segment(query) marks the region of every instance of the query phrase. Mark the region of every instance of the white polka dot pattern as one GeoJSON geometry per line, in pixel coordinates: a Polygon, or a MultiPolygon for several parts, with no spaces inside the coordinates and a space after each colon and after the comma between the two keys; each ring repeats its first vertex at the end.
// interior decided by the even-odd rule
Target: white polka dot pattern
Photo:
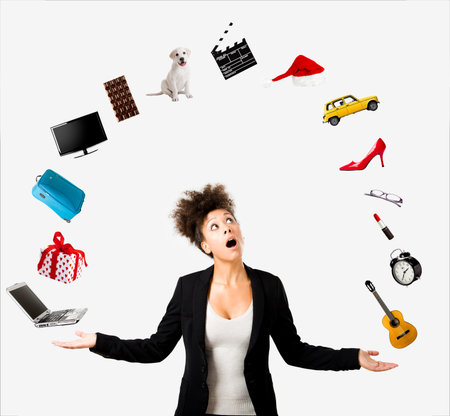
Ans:
{"type": "Polygon", "coordinates": [[[42,267],[38,271],[41,275],[52,278],[57,281],[65,283],[69,283],[75,280],[80,277],[84,264],[84,262],[80,256],[78,263],[77,270],[75,273],[75,267],[77,256],[76,254],[71,254],[59,253],[56,259],[56,267],[55,276],[51,277],[51,273],[52,259],[54,250],[47,254],[43,262],[42,267]]]}

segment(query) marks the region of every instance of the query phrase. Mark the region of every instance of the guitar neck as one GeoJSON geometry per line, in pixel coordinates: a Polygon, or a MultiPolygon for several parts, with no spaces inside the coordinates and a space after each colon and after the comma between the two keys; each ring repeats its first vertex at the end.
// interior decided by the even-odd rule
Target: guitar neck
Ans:
{"type": "Polygon", "coordinates": [[[375,289],[373,292],[372,292],[375,297],[381,306],[388,317],[389,317],[390,321],[392,321],[395,319],[388,307],[386,305],[376,291],[375,289]]]}

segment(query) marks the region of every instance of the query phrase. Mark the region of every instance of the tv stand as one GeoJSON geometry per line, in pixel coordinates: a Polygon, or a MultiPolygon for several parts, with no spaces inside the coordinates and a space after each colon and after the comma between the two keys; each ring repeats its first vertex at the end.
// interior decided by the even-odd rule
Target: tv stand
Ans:
{"type": "Polygon", "coordinates": [[[96,152],[99,149],[96,149],[90,152],[87,151],[87,149],[83,149],[83,154],[82,154],[78,156],[73,157],[75,158],[79,158],[92,153],[96,152]]]}

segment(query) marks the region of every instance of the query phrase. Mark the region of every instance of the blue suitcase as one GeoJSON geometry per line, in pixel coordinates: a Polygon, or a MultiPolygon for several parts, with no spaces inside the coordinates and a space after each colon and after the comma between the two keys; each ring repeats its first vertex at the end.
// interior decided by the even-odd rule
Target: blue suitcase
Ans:
{"type": "Polygon", "coordinates": [[[63,219],[69,222],[76,215],[80,212],[85,198],[85,193],[79,188],[52,170],[48,169],[42,176],[40,174],[36,179],[37,183],[32,189],[33,196],[45,204],[63,219]]]}

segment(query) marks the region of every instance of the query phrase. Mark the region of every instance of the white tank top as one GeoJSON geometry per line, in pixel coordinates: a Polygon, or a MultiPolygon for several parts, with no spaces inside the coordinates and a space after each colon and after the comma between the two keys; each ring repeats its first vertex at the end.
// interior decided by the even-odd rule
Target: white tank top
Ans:
{"type": "Polygon", "coordinates": [[[253,315],[253,300],[246,312],[238,317],[230,320],[219,316],[213,309],[208,300],[206,316],[205,337],[205,349],[208,366],[207,384],[209,389],[209,400],[206,413],[220,415],[256,415],[246,384],[244,374],[244,359],[247,352],[251,334],[253,315]]]}

